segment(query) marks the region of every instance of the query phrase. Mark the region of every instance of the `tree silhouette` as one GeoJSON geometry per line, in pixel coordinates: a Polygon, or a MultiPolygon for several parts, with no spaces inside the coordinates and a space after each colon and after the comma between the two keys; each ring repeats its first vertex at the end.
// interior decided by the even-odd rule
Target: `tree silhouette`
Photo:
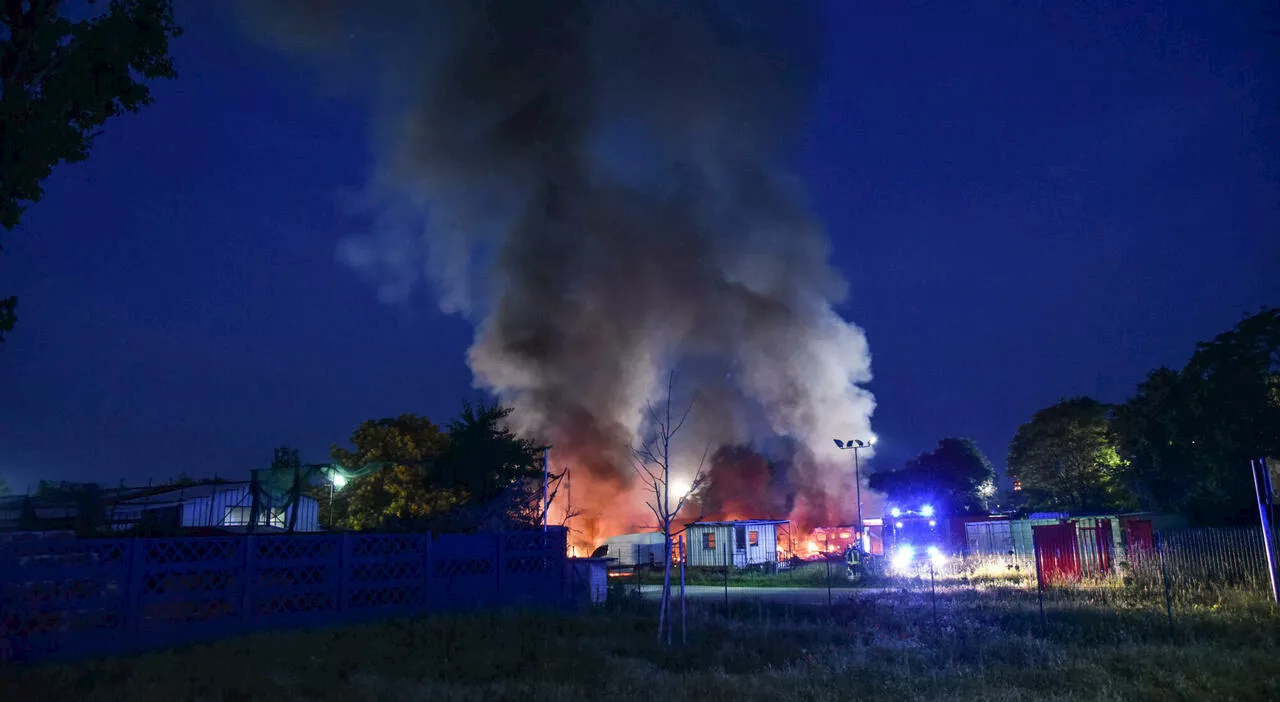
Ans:
{"type": "MultiPolygon", "coordinates": [[[[176,76],[169,53],[169,41],[181,33],[173,18],[171,0],[110,0],[104,12],[76,22],[60,14],[60,0],[4,0],[0,5],[0,227],[9,232],[17,226],[27,206],[43,197],[42,183],[57,165],[86,159],[94,138],[109,119],[124,112],[134,112],[153,101],[145,80],[176,76]]],[[[16,322],[16,297],[0,298],[0,341],[16,322]]]]}

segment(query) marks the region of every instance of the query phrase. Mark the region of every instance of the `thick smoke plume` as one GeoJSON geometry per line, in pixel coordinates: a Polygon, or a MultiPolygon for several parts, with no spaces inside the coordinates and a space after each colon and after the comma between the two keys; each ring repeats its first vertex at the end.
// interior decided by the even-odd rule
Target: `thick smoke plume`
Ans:
{"type": "Polygon", "coordinates": [[[689,472],[704,449],[775,436],[794,437],[815,453],[791,464],[785,484],[798,492],[786,506],[847,520],[850,461],[829,446],[832,436],[868,436],[873,397],[856,385],[870,379],[868,347],[863,333],[832,310],[845,294],[845,281],[828,265],[829,241],[806,209],[801,184],[786,170],[811,101],[821,33],[814,3],[710,0],[592,0],[284,1],[246,3],[245,22],[260,38],[299,53],[326,70],[326,78],[351,81],[369,101],[376,126],[372,140],[376,165],[367,193],[374,231],[342,245],[342,259],[377,280],[386,300],[402,299],[424,278],[434,283],[444,309],[466,314],[478,324],[469,359],[477,383],[515,407],[521,430],[552,442],[555,464],[571,466],[573,506],[586,509],[585,540],[593,541],[643,524],[628,448],[644,427],[646,405],[665,392],[667,371],[677,367],[680,402],[696,402],[678,470],[689,472]]]}

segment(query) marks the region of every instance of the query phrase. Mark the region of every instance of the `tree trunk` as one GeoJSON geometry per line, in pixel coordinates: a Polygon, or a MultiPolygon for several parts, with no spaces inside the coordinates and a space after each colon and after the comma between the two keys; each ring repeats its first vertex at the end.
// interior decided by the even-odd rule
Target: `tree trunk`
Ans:
{"type": "Polygon", "coordinates": [[[663,627],[661,622],[666,621],[666,636],[668,645],[672,644],[672,628],[669,615],[670,605],[671,579],[671,565],[670,556],[672,548],[672,541],[670,533],[670,525],[669,522],[664,530],[664,574],[662,602],[663,610],[660,620],[660,635],[663,627]]]}

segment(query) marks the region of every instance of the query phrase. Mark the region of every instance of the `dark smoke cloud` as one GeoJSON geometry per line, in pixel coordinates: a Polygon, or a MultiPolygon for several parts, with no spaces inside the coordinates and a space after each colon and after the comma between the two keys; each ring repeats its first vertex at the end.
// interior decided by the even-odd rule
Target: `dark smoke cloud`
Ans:
{"type": "Polygon", "coordinates": [[[820,39],[816,2],[708,0],[441,0],[436,2],[275,0],[245,4],[246,23],[256,35],[324,67],[326,78],[355,79],[373,108],[375,168],[367,193],[375,230],[342,245],[342,259],[377,280],[385,300],[400,299],[424,280],[434,282],[444,309],[468,315],[479,325],[468,359],[478,382],[515,407],[523,429],[554,441],[556,454],[590,472],[593,481],[576,476],[574,496],[595,507],[625,491],[631,476],[628,447],[642,427],[645,404],[661,395],[667,369],[681,367],[680,388],[699,401],[687,437],[691,454],[763,433],[798,437],[822,451],[795,478],[809,496],[837,495],[847,487],[847,462],[829,450],[830,436],[867,435],[874,400],[856,385],[871,378],[866,337],[832,310],[845,294],[845,282],[827,263],[830,242],[805,208],[802,185],[784,169],[809,108],[820,39]]]}

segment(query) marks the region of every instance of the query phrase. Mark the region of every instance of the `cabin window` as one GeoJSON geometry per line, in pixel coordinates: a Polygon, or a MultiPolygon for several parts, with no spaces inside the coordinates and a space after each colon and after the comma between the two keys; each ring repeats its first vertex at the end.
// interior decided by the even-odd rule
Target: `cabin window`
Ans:
{"type": "MultiPolygon", "coordinates": [[[[249,525],[252,507],[227,507],[224,522],[224,526],[240,526],[249,525]]],[[[258,525],[263,526],[268,525],[284,529],[286,525],[285,512],[282,508],[269,511],[265,510],[260,510],[258,525]]]]}
{"type": "Polygon", "coordinates": [[[714,532],[707,532],[703,534],[703,546],[704,550],[716,550],[716,540],[714,532]]]}
{"type": "Polygon", "coordinates": [[[755,547],[759,546],[759,532],[754,530],[748,532],[748,546],[755,547]]]}
{"type": "Polygon", "coordinates": [[[735,540],[737,545],[736,548],[740,549],[745,548],[746,540],[746,526],[735,527],[735,540]]]}

